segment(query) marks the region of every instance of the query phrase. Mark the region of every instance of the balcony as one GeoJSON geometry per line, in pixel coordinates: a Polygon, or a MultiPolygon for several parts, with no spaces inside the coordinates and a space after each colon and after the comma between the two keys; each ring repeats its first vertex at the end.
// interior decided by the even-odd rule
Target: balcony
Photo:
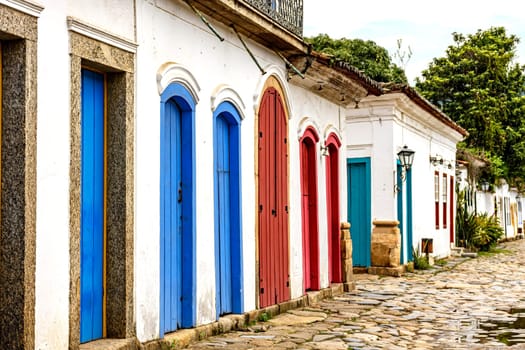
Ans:
{"type": "Polygon", "coordinates": [[[228,26],[233,25],[243,36],[255,41],[271,49],[277,50],[287,56],[308,53],[308,46],[302,38],[303,24],[303,0],[190,0],[191,4],[204,14],[228,26]]]}
{"type": "Polygon", "coordinates": [[[303,35],[303,0],[244,0],[259,11],[264,14],[290,31],[300,37],[303,35]]]}

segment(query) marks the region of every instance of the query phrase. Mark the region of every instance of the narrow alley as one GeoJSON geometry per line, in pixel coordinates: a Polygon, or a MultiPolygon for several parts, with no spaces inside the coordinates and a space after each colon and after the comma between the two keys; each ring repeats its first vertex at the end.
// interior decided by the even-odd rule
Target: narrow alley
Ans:
{"type": "Polygon", "coordinates": [[[525,239],[500,244],[498,253],[479,256],[475,258],[451,258],[442,266],[437,265],[431,270],[409,273],[400,278],[356,275],[356,291],[340,295],[330,300],[324,300],[318,305],[290,311],[263,322],[258,322],[245,330],[212,337],[190,345],[190,349],[211,349],[216,348],[241,349],[377,349],[525,349],[525,239]]]}

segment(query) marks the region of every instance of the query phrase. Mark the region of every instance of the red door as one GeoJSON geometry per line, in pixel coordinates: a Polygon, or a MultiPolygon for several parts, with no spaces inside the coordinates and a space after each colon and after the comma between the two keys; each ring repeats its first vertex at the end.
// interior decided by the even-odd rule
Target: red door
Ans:
{"type": "Polygon", "coordinates": [[[454,194],[455,190],[454,185],[455,185],[453,176],[450,176],[450,190],[449,188],[450,198],[449,204],[450,212],[450,222],[449,226],[450,234],[450,242],[453,243],[454,241],[454,224],[455,226],[454,217],[454,211],[455,207],[454,200],[454,194]]]}
{"type": "Polygon", "coordinates": [[[301,172],[302,217],[303,256],[303,274],[304,290],[319,290],[320,286],[319,277],[319,256],[318,233],[317,173],[316,164],[316,144],[319,140],[313,129],[308,128],[305,133],[300,142],[301,172]]]}
{"type": "Polygon", "coordinates": [[[332,132],[326,141],[325,145],[329,151],[326,157],[326,180],[327,202],[328,247],[329,275],[330,282],[334,283],[338,283],[342,282],[341,260],[340,247],[340,238],[339,201],[339,148],[342,144],[337,137],[332,132]]]}
{"type": "Polygon", "coordinates": [[[259,304],[261,308],[288,300],[290,298],[289,279],[288,224],[288,159],[287,136],[287,119],[284,109],[282,100],[276,89],[270,88],[264,92],[259,112],[259,122],[258,166],[259,174],[258,193],[259,197],[258,218],[259,235],[258,239],[259,257],[259,304]]]}

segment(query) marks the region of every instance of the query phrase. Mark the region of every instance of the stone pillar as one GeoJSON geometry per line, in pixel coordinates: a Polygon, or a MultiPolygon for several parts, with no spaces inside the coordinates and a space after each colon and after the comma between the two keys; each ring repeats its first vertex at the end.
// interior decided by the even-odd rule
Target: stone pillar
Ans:
{"type": "Polygon", "coordinates": [[[343,287],[345,292],[351,291],[355,289],[355,283],[353,279],[352,247],[352,242],[350,232],[350,223],[344,222],[341,225],[341,254],[342,276],[343,287]]]}
{"type": "Polygon", "coordinates": [[[369,274],[374,274],[396,276],[400,276],[404,271],[404,266],[400,266],[400,260],[401,238],[400,231],[398,227],[399,222],[394,220],[395,221],[373,221],[374,227],[372,232],[371,245],[371,266],[368,270],[369,274]]]}

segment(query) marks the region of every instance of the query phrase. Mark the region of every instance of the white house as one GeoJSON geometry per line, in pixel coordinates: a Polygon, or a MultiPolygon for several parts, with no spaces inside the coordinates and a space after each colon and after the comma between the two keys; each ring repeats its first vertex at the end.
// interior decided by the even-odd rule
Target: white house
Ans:
{"type": "Polygon", "coordinates": [[[355,108],[346,111],[345,126],[346,152],[349,182],[362,189],[361,193],[348,191],[349,209],[349,220],[352,225],[352,236],[354,247],[354,266],[370,267],[370,234],[373,221],[399,221],[399,228],[401,232],[401,264],[412,260],[412,249],[422,251],[422,241],[432,241],[432,255],[440,257],[448,256],[454,241],[456,144],[467,135],[466,131],[457,125],[447,116],[417,93],[414,89],[406,86],[390,86],[382,96],[369,96],[356,103],[355,108]],[[405,146],[415,152],[412,167],[406,171],[399,164],[397,154],[405,146]]]}

